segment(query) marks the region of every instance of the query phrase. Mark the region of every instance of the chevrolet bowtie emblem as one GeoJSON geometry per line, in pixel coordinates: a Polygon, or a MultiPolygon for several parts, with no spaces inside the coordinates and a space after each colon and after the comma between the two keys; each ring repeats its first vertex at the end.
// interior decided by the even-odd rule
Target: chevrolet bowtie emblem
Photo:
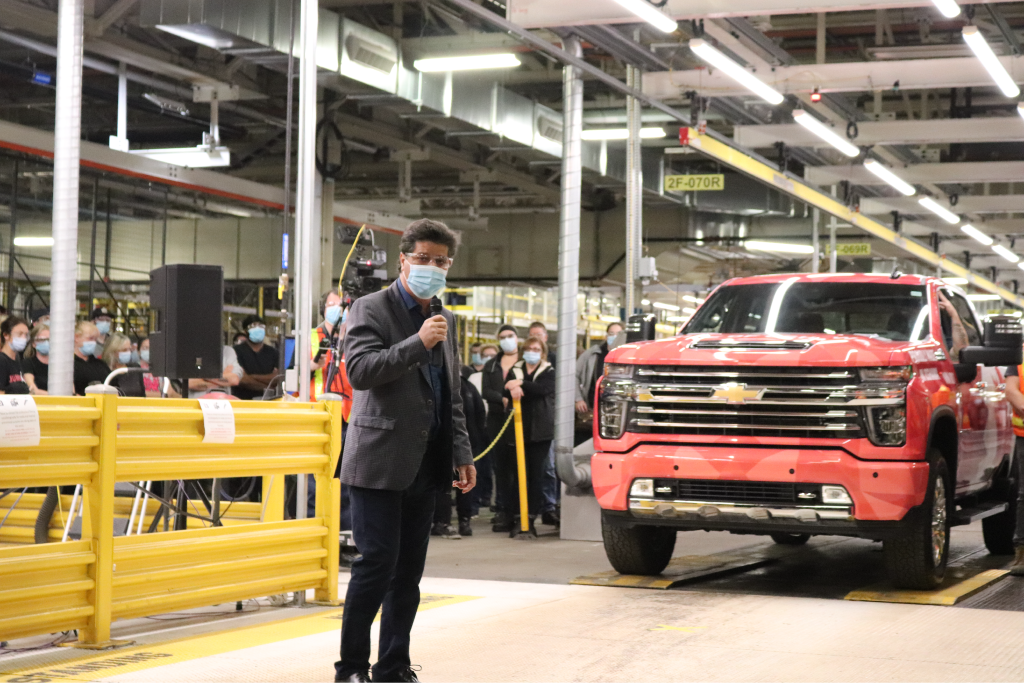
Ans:
{"type": "Polygon", "coordinates": [[[721,399],[725,399],[727,403],[736,404],[742,404],[748,401],[759,401],[765,389],[748,389],[746,384],[736,383],[727,383],[716,388],[712,394],[712,398],[721,399]]]}

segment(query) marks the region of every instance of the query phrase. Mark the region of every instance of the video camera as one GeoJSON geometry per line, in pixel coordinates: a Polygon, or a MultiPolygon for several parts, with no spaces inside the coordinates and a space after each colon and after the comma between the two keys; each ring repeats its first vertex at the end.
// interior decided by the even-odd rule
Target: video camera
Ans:
{"type": "Polygon", "coordinates": [[[337,238],[341,245],[356,245],[348,262],[341,285],[346,306],[356,299],[380,290],[387,277],[386,265],[387,261],[386,250],[376,248],[373,230],[364,230],[357,244],[356,241],[359,229],[353,226],[339,226],[337,238]]]}

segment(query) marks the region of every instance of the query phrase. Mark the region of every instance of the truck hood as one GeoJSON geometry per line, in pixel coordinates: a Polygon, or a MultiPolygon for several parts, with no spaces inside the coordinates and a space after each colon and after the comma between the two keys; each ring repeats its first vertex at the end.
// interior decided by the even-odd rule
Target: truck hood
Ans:
{"type": "Polygon", "coordinates": [[[895,342],[875,337],[854,335],[777,334],[693,334],[655,341],[625,344],[611,351],[605,362],[652,365],[763,366],[812,366],[833,367],[907,365],[911,363],[912,352],[919,349],[932,355],[937,346],[934,342],[895,342]]]}

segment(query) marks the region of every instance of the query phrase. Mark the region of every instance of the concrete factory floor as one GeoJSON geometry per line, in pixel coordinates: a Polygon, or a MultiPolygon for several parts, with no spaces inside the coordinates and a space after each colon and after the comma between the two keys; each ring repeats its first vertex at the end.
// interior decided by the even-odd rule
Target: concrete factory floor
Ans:
{"type": "MultiPolygon", "coordinates": [[[[680,534],[675,553],[683,565],[713,568],[663,590],[571,584],[571,580],[607,584],[610,570],[600,543],[562,541],[552,533],[533,541],[516,541],[491,533],[484,520],[478,520],[474,537],[457,540],[433,539],[423,586],[424,598],[414,631],[413,658],[424,681],[616,681],[633,680],[814,681],[1024,681],[1024,581],[1000,572],[1010,559],[989,556],[982,546],[980,525],[954,530],[950,584],[940,597],[954,607],[865,601],[935,599],[887,592],[878,544],[831,537],[815,538],[805,547],[781,547],[756,537],[697,532],[680,534]]],[[[43,683],[55,681],[331,681],[337,655],[341,608],[276,607],[261,599],[248,602],[239,613],[230,605],[114,624],[114,637],[134,639],[133,646],[101,652],[52,647],[0,655],[0,683],[43,683]]],[[[50,643],[51,637],[14,642],[9,647],[26,648],[50,643]]]]}

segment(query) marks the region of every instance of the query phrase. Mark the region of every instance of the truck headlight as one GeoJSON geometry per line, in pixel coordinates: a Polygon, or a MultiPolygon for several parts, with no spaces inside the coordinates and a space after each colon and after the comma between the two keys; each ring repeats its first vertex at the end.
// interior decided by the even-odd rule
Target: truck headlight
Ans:
{"type": "Polygon", "coordinates": [[[653,479],[643,478],[645,479],[635,479],[632,484],[630,491],[630,496],[635,497],[652,498],[654,495],[654,484],[653,479]]]}
{"type": "Polygon", "coordinates": [[[871,442],[878,446],[900,446],[905,442],[906,434],[906,408],[902,405],[897,406],[881,406],[868,408],[868,431],[871,442]]]}
{"type": "Polygon", "coordinates": [[[636,367],[632,365],[605,363],[604,368],[604,377],[609,380],[614,379],[631,379],[633,375],[634,367],[636,367]]]}
{"type": "Polygon", "coordinates": [[[860,378],[862,382],[909,382],[913,377],[913,370],[912,366],[892,366],[890,367],[862,368],[859,369],[860,378]]]}
{"type": "Polygon", "coordinates": [[[853,501],[847,490],[843,486],[833,485],[823,485],[821,488],[822,504],[839,505],[852,505],[853,501]]]}
{"type": "MultiPolygon", "coordinates": [[[[636,385],[633,381],[612,379],[606,376],[601,383],[598,404],[598,417],[600,434],[602,438],[613,439],[621,438],[626,429],[629,412],[630,401],[635,398],[636,390],[636,385]]],[[[616,366],[629,368],[630,366],[616,366]]]]}

